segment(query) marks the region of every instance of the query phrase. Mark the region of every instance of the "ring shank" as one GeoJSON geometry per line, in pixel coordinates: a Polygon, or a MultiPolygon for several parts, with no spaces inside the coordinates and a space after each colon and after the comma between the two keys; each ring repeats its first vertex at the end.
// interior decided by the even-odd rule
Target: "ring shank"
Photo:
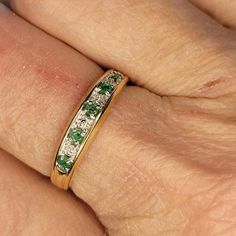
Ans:
{"type": "MultiPolygon", "coordinates": [[[[118,72],[113,70],[109,70],[100,78],[90,90],[87,96],[83,100],[76,110],[71,121],[67,127],[55,156],[56,156],[51,173],[51,182],[61,189],[68,190],[70,182],[75,170],[79,167],[90,145],[94,139],[98,131],[105,120],[108,114],[111,107],[126,84],[129,78],[118,72]],[[76,127],[77,133],[73,132],[72,128],[76,120],[80,113],[84,116],[88,114],[88,108],[86,112],[84,108],[89,106],[95,108],[95,104],[100,110],[99,114],[96,113],[94,117],[90,114],[89,120],[87,116],[86,118],[90,123],[90,128],[86,135],[82,136],[82,130],[80,126],[76,127]],[[60,159],[58,153],[63,153],[63,149],[74,147],[70,144],[66,143],[66,138],[68,142],[68,137],[71,137],[82,142],[75,147],[75,149],[78,148],[73,162],[69,162],[70,158],[66,153],[63,158],[60,155],[60,159]],[[115,83],[112,79],[111,85],[109,84],[113,75],[114,78],[114,75],[120,75],[120,81],[115,83]],[[97,106],[98,102],[102,99],[106,99],[102,106],[97,106]],[[91,103],[92,96],[96,93],[97,97],[91,103]],[[69,134],[72,132],[73,136],[69,134]],[[63,172],[61,166],[61,164],[63,168],[63,172]],[[79,134],[78,129],[80,132],[79,134]]],[[[93,110],[97,111],[96,109],[93,110]]]]}

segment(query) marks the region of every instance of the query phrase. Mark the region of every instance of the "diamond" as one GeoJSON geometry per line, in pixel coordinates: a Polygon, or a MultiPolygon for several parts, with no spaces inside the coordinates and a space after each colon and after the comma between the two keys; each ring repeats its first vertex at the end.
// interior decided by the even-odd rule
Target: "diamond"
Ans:
{"type": "Polygon", "coordinates": [[[99,87],[98,89],[97,87],[93,92],[89,100],[92,102],[93,102],[99,105],[100,106],[104,106],[109,98],[109,95],[105,94],[104,95],[99,93],[100,91],[99,87]]]}
{"type": "Polygon", "coordinates": [[[83,130],[82,134],[86,133],[86,131],[90,128],[92,123],[90,119],[88,119],[85,115],[81,116],[81,115],[77,117],[76,120],[76,126],[82,129],[83,130]]]}
{"type": "Polygon", "coordinates": [[[109,77],[110,78],[116,83],[117,82],[121,79],[122,75],[121,77],[121,74],[116,73],[112,73],[109,77]]]}
{"type": "Polygon", "coordinates": [[[71,144],[71,142],[68,138],[64,141],[61,151],[60,149],[60,154],[65,154],[73,158],[76,156],[78,150],[78,146],[77,148],[76,146],[71,144]]]}

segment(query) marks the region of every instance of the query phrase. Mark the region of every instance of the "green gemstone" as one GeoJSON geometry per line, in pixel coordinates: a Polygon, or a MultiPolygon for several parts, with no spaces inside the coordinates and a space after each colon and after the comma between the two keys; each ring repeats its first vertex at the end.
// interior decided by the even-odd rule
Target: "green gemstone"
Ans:
{"type": "Polygon", "coordinates": [[[80,128],[78,129],[70,129],[70,130],[68,134],[68,138],[72,139],[71,140],[73,145],[76,145],[77,143],[81,144],[84,140],[84,136],[82,134],[82,129],[80,128]]]}
{"type": "Polygon", "coordinates": [[[114,88],[113,87],[110,83],[106,82],[101,82],[98,84],[98,88],[100,88],[99,94],[106,94],[107,92],[111,93],[112,92],[114,88]]]}
{"type": "Polygon", "coordinates": [[[84,109],[86,111],[85,115],[90,118],[91,118],[91,116],[97,117],[100,112],[100,107],[93,103],[89,102],[88,102],[86,103],[85,103],[82,109],[83,111],[84,109]]]}
{"type": "Polygon", "coordinates": [[[114,74],[110,75],[110,78],[115,82],[117,82],[121,77],[121,75],[116,73],[112,73],[114,74]]]}
{"type": "Polygon", "coordinates": [[[69,161],[67,160],[69,160],[69,156],[67,155],[58,155],[56,161],[57,164],[60,168],[65,169],[71,169],[73,165],[73,163],[69,161]]]}

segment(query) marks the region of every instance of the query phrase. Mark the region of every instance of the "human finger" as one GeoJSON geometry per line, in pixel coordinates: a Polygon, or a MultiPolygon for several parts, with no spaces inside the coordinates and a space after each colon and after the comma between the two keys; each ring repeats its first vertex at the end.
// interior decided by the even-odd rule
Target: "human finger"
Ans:
{"type": "MultiPolygon", "coordinates": [[[[212,185],[219,185],[230,174],[235,173],[235,151],[234,147],[235,129],[233,122],[235,115],[235,107],[233,97],[229,96],[222,99],[193,99],[181,97],[160,97],[144,89],[136,87],[129,87],[124,90],[111,111],[110,115],[89,150],[86,157],[72,179],[71,186],[74,192],[92,207],[109,232],[119,235],[153,235],[170,230],[169,225],[177,232],[182,229],[193,217],[203,213],[204,207],[200,206],[192,213],[193,208],[179,207],[174,211],[181,200],[194,195],[204,197],[201,193],[212,185]],[[186,178],[193,173],[193,177],[186,188],[181,188],[189,178],[186,178]],[[218,178],[211,176],[211,172],[220,173],[218,178]],[[197,186],[194,190],[189,187],[193,185],[197,186]],[[182,180],[176,184],[176,179],[182,180]],[[163,186],[169,186],[168,190],[163,186]],[[175,195],[176,190],[179,194],[175,195]],[[159,226],[156,222],[160,222],[159,226]]],[[[61,120],[63,115],[67,116],[64,111],[66,103],[68,106],[68,114],[74,109],[69,98],[62,107],[61,99],[55,100],[58,90],[54,95],[50,93],[50,103],[59,108],[52,113],[53,126],[47,120],[39,119],[41,123],[37,122],[33,123],[36,128],[25,137],[25,130],[21,128],[23,123],[31,124],[32,120],[37,120],[37,115],[22,115],[22,119],[8,127],[5,117],[5,128],[16,130],[19,143],[23,144],[28,141],[31,149],[21,155],[22,160],[28,161],[37,159],[44,174],[49,175],[49,166],[52,161],[53,151],[59,143],[55,140],[59,136],[66,123],[61,120]],[[34,139],[39,130],[44,134],[44,144],[38,149],[43,139],[34,139]],[[42,163],[41,158],[45,158],[42,163]]],[[[15,149],[14,145],[9,142],[10,138],[5,135],[2,143],[9,144],[8,149],[15,149]]],[[[40,111],[45,109],[45,104],[39,100],[35,111],[40,107],[40,111]]],[[[78,94],[71,94],[71,99],[75,104],[79,98],[78,94]]],[[[29,71],[27,75],[36,79],[40,76],[29,71]]],[[[15,114],[22,114],[22,106],[17,106],[15,114]]],[[[212,83],[202,89],[205,93],[211,89],[212,83]]],[[[193,200],[188,202],[191,207],[198,203],[193,200]]],[[[208,194],[217,195],[218,188],[208,194]]],[[[191,226],[191,230],[195,230],[198,225],[191,226]]],[[[209,214],[205,214],[205,219],[209,220],[209,214]]],[[[24,94],[22,104],[24,104],[26,94],[24,94]]],[[[10,99],[6,99],[5,104],[9,104],[10,99]]],[[[38,88],[33,89],[37,94],[38,88]]],[[[60,94],[64,95],[65,88],[60,94]]],[[[75,71],[71,70],[72,76],[75,71]]],[[[52,91],[49,87],[47,92],[52,91]]],[[[62,65],[58,62],[59,68],[62,65]]],[[[33,100],[28,98],[28,102],[33,100]]],[[[10,108],[6,107],[6,112],[10,108]]],[[[36,170],[39,165],[35,165],[36,170]]]]}
{"type": "Polygon", "coordinates": [[[5,7],[1,6],[1,13],[0,38],[1,42],[0,47],[1,56],[0,61],[1,70],[0,97],[1,95],[0,106],[1,111],[0,120],[1,131],[0,133],[1,147],[14,155],[42,173],[47,173],[51,166],[51,160],[48,159],[48,153],[54,149],[57,142],[55,138],[61,131],[64,122],[77,102],[77,101],[95,79],[101,75],[102,71],[99,67],[89,60],[72,49],[37,29],[15,15],[5,7]],[[28,138],[32,135],[32,131],[35,135],[34,141],[28,138]],[[48,139],[51,139],[50,144],[46,143],[48,139]],[[10,137],[7,142],[6,136],[10,137]],[[56,122],[57,118],[61,121],[56,122]]]}
{"type": "Polygon", "coordinates": [[[235,72],[235,37],[209,17],[186,0],[177,1],[173,0],[163,1],[158,0],[120,1],[114,1],[106,0],[89,2],[85,0],[73,0],[68,2],[55,0],[47,1],[12,0],[11,5],[15,11],[33,23],[55,36],[66,42],[99,63],[108,67],[114,67],[126,73],[135,83],[161,95],[170,95],[202,97],[216,97],[235,92],[236,87],[234,78],[235,72]],[[214,83],[206,92],[205,88],[214,83]]]}
{"type": "Polygon", "coordinates": [[[0,150],[0,159],[1,163],[0,168],[0,190],[1,194],[0,199],[0,231],[2,236],[15,235],[32,235],[36,236],[45,235],[66,235],[75,236],[79,234],[87,236],[101,235],[105,235],[103,228],[90,209],[82,202],[78,201],[73,194],[67,194],[57,189],[50,184],[46,178],[21,163],[4,151],[0,150]]]}
{"type": "MultiPolygon", "coordinates": [[[[27,23],[4,7],[0,15],[0,19],[5,28],[0,28],[1,50],[1,56],[0,60],[1,72],[0,94],[1,94],[0,111],[0,146],[13,155],[38,171],[48,176],[53,164],[54,155],[59,143],[62,133],[71,114],[87,88],[95,79],[101,75],[102,70],[89,60],[80,56],[77,52],[27,23]]],[[[91,206],[96,208],[97,213],[101,213],[98,205],[105,203],[111,193],[117,189],[122,183],[116,184],[111,188],[106,188],[107,184],[113,183],[111,174],[114,170],[119,171],[122,177],[122,170],[119,166],[126,154],[120,150],[120,144],[125,140],[123,135],[129,138],[130,133],[140,133],[140,122],[148,122],[150,116],[154,116],[157,111],[156,107],[161,101],[159,97],[154,95],[147,90],[136,87],[125,88],[117,101],[109,116],[112,121],[109,126],[108,119],[102,128],[108,127],[99,139],[101,143],[95,146],[89,154],[92,164],[88,169],[78,169],[73,178],[72,188],[75,193],[91,206]],[[126,124],[130,124],[131,130],[123,130],[117,131],[125,119],[126,124]],[[103,152],[103,158],[98,160],[98,152],[103,152]],[[96,188],[91,188],[91,181],[96,180],[93,184],[96,188]],[[111,159],[115,149],[117,155],[111,159]],[[146,109],[139,110],[140,106],[146,109]],[[96,185],[99,179],[100,184],[96,185]],[[138,114],[139,120],[135,115],[138,114]],[[92,202],[90,199],[92,193],[92,202]],[[78,176],[77,172],[81,172],[78,176]]],[[[122,150],[127,152],[131,144],[124,142],[122,150]]],[[[148,128],[155,130],[156,122],[148,128]]],[[[112,226],[118,227],[118,223],[112,226]]]]}
{"type": "Polygon", "coordinates": [[[208,1],[202,0],[190,0],[190,1],[201,9],[215,19],[224,26],[235,29],[236,27],[236,18],[235,14],[236,10],[236,3],[235,1],[227,0],[223,1],[219,0],[206,0],[208,1]]]}

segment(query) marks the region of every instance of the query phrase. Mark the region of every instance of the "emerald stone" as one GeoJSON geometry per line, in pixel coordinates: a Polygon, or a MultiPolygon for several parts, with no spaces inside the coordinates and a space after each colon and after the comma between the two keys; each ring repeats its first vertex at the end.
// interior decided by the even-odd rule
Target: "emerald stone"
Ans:
{"type": "Polygon", "coordinates": [[[101,82],[98,84],[98,88],[100,88],[99,94],[106,94],[107,92],[111,93],[112,92],[114,88],[113,87],[110,83],[106,82],[101,82]]]}
{"type": "Polygon", "coordinates": [[[83,142],[84,138],[84,136],[82,134],[82,129],[80,128],[76,129],[70,129],[70,130],[68,134],[68,138],[72,139],[71,140],[73,145],[76,145],[77,143],[81,144],[83,142]]]}
{"type": "Polygon", "coordinates": [[[99,112],[100,114],[100,107],[97,105],[91,102],[86,102],[88,103],[85,103],[82,109],[83,110],[87,111],[86,112],[85,115],[90,118],[93,116],[95,117],[98,116],[99,112]]]}
{"type": "Polygon", "coordinates": [[[73,163],[69,161],[69,156],[67,155],[58,155],[56,161],[57,165],[61,168],[64,169],[71,169],[73,165],[73,163]]]}
{"type": "Polygon", "coordinates": [[[116,82],[121,78],[120,74],[114,73],[109,77],[115,82],[116,82]]]}

